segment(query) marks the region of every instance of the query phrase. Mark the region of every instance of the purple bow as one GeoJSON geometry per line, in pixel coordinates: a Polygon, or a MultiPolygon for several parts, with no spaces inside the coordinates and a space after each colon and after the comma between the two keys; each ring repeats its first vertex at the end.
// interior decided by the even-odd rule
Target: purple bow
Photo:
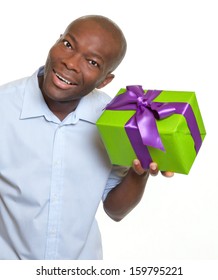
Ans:
{"type": "Polygon", "coordinates": [[[137,156],[141,162],[143,166],[146,170],[152,160],[146,146],[150,146],[164,151],[164,147],[161,140],[157,127],[155,119],[163,119],[175,113],[179,114],[183,114],[187,121],[191,133],[195,143],[196,154],[200,148],[202,141],[196,120],[193,112],[191,106],[187,103],[172,102],[168,103],[154,102],[152,101],[163,91],[155,90],[148,90],[146,94],[144,92],[142,86],[127,86],[125,93],[116,96],[105,108],[109,110],[135,110],[136,112],[130,120],[126,123],[125,128],[128,136],[137,156]]]}

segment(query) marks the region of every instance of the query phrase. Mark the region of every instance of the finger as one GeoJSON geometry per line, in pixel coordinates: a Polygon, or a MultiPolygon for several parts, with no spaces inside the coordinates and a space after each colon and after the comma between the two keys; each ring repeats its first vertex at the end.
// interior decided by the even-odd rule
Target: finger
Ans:
{"type": "Polygon", "coordinates": [[[144,170],[139,160],[137,159],[136,158],[133,162],[133,168],[135,172],[139,175],[141,175],[145,173],[147,171],[145,170],[144,170]]]}
{"type": "Polygon", "coordinates": [[[153,163],[150,163],[149,167],[149,171],[150,175],[154,176],[158,175],[159,169],[158,171],[158,166],[155,162],[151,162],[153,163]]]}
{"type": "Polygon", "coordinates": [[[161,172],[164,177],[168,177],[169,178],[174,176],[174,172],[168,171],[161,171],[161,172]]]}

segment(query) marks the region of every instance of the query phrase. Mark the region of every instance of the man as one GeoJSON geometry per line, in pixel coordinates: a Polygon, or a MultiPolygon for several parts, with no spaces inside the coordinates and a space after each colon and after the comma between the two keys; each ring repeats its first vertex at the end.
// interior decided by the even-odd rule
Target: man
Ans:
{"type": "MultiPolygon", "coordinates": [[[[110,98],[99,90],[113,80],[114,76],[113,72],[122,60],[126,51],[126,41],[122,32],[118,26],[110,20],[101,16],[86,16],[73,21],[67,28],[49,52],[46,64],[30,77],[26,78],[4,85],[0,89],[0,112],[2,133],[0,139],[0,259],[102,259],[101,239],[95,215],[101,199],[106,212],[114,221],[119,221],[135,207],[142,197],[149,173],[158,174],[156,163],[151,164],[150,170],[143,170],[140,163],[137,159],[133,162],[133,167],[128,170],[124,167],[112,166],[106,152],[96,128],[95,123],[110,98]]],[[[170,172],[163,175],[172,176],[170,172]]]]}

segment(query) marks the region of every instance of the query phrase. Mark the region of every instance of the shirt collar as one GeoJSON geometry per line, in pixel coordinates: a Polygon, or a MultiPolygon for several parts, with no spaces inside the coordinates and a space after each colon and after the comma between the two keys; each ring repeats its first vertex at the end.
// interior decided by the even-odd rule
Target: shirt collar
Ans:
{"type": "Polygon", "coordinates": [[[49,110],[45,102],[38,84],[38,73],[40,72],[41,68],[40,69],[27,79],[27,81],[26,85],[24,89],[24,98],[23,105],[20,118],[22,119],[38,117],[43,116],[45,116],[49,114],[49,110]]]}
{"type": "Polygon", "coordinates": [[[90,93],[82,98],[75,111],[76,114],[79,119],[87,121],[92,123],[96,123],[97,120],[102,113],[103,108],[107,105],[106,104],[103,98],[100,97],[105,95],[99,91],[95,89],[90,93]]]}

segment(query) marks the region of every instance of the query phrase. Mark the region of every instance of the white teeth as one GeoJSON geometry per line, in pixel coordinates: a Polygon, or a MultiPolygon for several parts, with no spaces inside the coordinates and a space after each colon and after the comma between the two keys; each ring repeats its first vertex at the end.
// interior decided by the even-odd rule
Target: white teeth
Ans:
{"type": "Polygon", "coordinates": [[[58,78],[64,82],[69,85],[73,84],[72,83],[61,76],[57,73],[55,73],[58,78]]]}

